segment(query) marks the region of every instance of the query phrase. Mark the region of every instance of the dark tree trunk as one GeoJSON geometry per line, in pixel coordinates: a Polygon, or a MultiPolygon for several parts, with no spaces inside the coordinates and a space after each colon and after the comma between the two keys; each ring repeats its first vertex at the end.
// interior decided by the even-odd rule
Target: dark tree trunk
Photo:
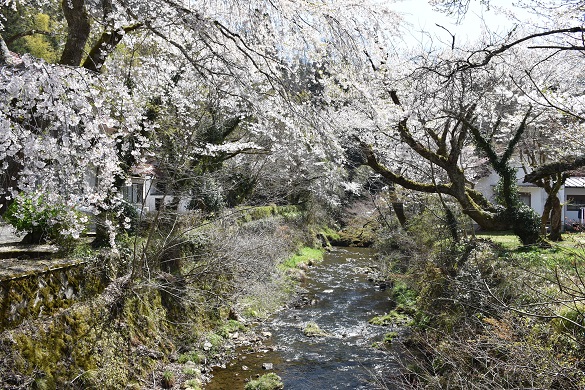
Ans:
{"type": "MultiPolygon", "coordinates": [[[[562,241],[561,233],[562,227],[562,205],[559,199],[556,194],[552,196],[552,202],[550,222],[551,228],[549,238],[552,241],[562,241]]],[[[549,201],[547,198],[547,202],[549,201]]]]}
{"type": "Polygon", "coordinates": [[[87,69],[98,73],[102,68],[108,56],[116,47],[127,33],[140,27],[142,24],[136,24],[134,25],[110,31],[104,31],[99,39],[95,44],[84,61],[82,66],[87,69]]]}
{"type": "Polygon", "coordinates": [[[106,225],[106,220],[108,217],[108,213],[101,211],[95,218],[95,237],[92,243],[92,248],[104,248],[110,246],[110,232],[106,225]]]}
{"type": "MultiPolygon", "coordinates": [[[[528,179],[539,187],[544,189],[547,194],[547,198],[545,203],[541,221],[542,221],[542,230],[546,235],[546,224],[549,223],[551,228],[549,238],[552,241],[562,241],[561,233],[562,225],[562,205],[558,197],[558,193],[565,182],[568,174],[561,172],[547,173],[548,176],[538,176],[533,173],[526,175],[527,179],[524,180],[528,182],[528,179]]],[[[547,165],[540,168],[545,173],[547,165]]]]}
{"type": "Polygon", "coordinates": [[[402,228],[406,228],[407,221],[404,209],[404,204],[401,202],[392,202],[392,206],[398,220],[402,228]]]}
{"type": "Polygon", "coordinates": [[[546,235],[546,227],[549,222],[551,218],[550,217],[552,208],[552,204],[550,195],[549,195],[546,200],[541,218],[541,235],[544,236],[546,235]]]}
{"type": "MultiPolygon", "coordinates": [[[[0,216],[3,215],[14,201],[14,199],[9,190],[11,188],[18,188],[18,178],[20,177],[20,173],[22,169],[22,164],[18,162],[16,158],[12,157],[8,157],[3,161],[8,163],[7,169],[3,172],[0,171],[0,216]]],[[[23,158],[23,153],[19,151],[18,158],[23,158]]]]}
{"type": "Polygon", "coordinates": [[[62,0],[62,10],[68,25],[68,29],[67,40],[60,60],[60,64],[72,66],[80,66],[86,44],[90,34],[90,19],[85,4],[85,0],[62,0]]]}

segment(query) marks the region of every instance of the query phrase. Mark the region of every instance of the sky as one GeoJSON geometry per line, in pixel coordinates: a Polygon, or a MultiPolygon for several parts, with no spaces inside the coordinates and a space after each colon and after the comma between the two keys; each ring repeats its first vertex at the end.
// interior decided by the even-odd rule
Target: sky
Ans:
{"type": "Polygon", "coordinates": [[[487,25],[491,31],[504,35],[518,23],[501,11],[511,11],[522,19],[530,17],[527,13],[511,6],[509,0],[490,0],[491,6],[489,10],[480,4],[479,0],[472,1],[471,5],[464,19],[458,25],[456,16],[449,16],[433,10],[432,6],[428,4],[428,0],[403,0],[397,2],[392,8],[401,13],[409,25],[404,35],[404,39],[408,44],[421,43],[426,46],[431,44],[435,47],[446,46],[451,46],[452,40],[450,33],[455,35],[457,45],[473,41],[481,35],[483,29],[487,25]],[[437,26],[436,24],[442,25],[445,29],[437,26]]]}

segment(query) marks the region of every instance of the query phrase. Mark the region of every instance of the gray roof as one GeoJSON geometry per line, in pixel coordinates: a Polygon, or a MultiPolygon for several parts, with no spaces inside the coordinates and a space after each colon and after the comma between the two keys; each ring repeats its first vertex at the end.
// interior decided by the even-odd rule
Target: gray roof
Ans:
{"type": "Polygon", "coordinates": [[[585,188],[585,177],[570,177],[568,178],[567,178],[565,183],[565,187],[574,188],[585,188]]]}

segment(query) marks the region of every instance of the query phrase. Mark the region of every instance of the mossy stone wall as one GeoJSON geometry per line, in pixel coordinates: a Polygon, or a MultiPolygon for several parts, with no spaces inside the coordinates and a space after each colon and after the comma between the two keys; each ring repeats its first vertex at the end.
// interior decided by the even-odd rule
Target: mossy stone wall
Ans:
{"type": "Polygon", "coordinates": [[[73,262],[69,264],[63,264],[42,271],[36,270],[0,279],[0,331],[13,328],[30,319],[43,318],[51,316],[60,310],[69,307],[74,303],[84,298],[99,294],[104,288],[107,282],[107,278],[103,271],[97,271],[92,262],[73,262]]]}
{"type": "Polygon", "coordinates": [[[50,390],[65,389],[123,389],[130,384],[136,384],[160,362],[176,350],[171,335],[174,331],[169,328],[165,309],[162,305],[159,291],[147,288],[135,289],[119,279],[108,286],[100,296],[76,303],[49,318],[30,320],[13,329],[0,333],[0,383],[17,388],[46,389],[50,390]]]}

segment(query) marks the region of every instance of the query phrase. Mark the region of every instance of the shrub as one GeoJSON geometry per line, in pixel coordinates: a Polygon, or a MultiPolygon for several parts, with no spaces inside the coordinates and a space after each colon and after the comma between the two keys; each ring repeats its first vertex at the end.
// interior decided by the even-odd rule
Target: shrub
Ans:
{"type": "Polygon", "coordinates": [[[244,330],[245,326],[241,323],[239,321],[233,320],[228,320],[222,325],[218,331],[218,334],[225,338],[229,337],[230,334],[235,332],[244,330]]]}
{"type": "Polygon", "coordinates": [[[162,380],[161,384],[163,388],[167,389],[172,388],[175,384],[176,380],[175,376],[172,372],[168,371],[165,371],[162,376],[162,380]]]}
{"type": "Polygon", "coordinates": [[[128,234],[134,234],[138,226],[140,219],[139,211],[137,209],[134,205],[126,201],[122,201],[117,207],[116,214],[119,226],[122,226],[128,234]]]}
{"type": "Polygon", "coordinates": [[[67,247],[84,232],[88,219],[83,213],[63,204],[55,203],[47,201],[42,194],[35,193],[19,195],[6,211],[4,218],[10,224],[15,227],[17,231],[27,233],[25,237],[24,241],[28,243],[39,243],[53,241],[63,247],[67,247]]]}
{"type": "Polygon", "coordinates": [[[245,385],[245,390],[273,390],[284,389],[284,385],[281,380],[279,376],[273,373],[270,373],[263,375],[257,379],[249,382],[245,385]]]}
{"type": "Polygon", "coordinates": [[[178,357],[178,362],[182,364],[183,364],[189,361],[192,362],[199,364],[204,358],[196,351],[190,351],[190,352],[182,354],[178,357]]]}

